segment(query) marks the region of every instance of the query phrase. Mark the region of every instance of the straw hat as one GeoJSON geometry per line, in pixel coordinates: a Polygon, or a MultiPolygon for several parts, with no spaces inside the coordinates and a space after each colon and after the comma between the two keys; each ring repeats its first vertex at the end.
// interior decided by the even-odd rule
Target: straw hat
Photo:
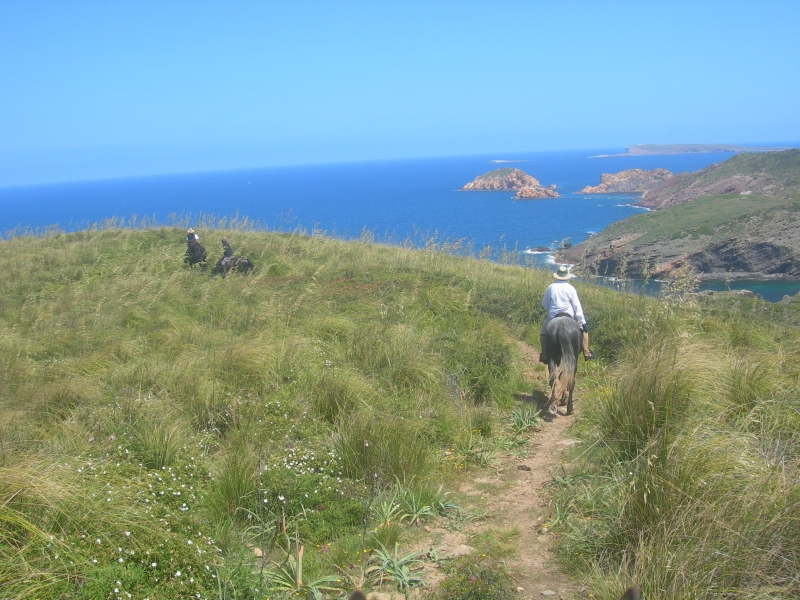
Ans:
{"type": "Polygon", "coordinates": [[[553,275],[555,279],[560,280],[568,280],[574,277],[569,271],[569,267],[566,265],[559,265],[556,271],[553,275]]]}

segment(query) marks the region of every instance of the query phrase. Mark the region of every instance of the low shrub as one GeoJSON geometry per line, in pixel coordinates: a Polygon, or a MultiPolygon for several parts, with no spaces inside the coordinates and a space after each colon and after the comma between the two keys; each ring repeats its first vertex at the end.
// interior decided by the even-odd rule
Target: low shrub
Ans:
{"type": "Polygon", "coordinates": [[[510,600],[516,597],[516,587],[504,564],[498,560],[484,556],[469,555],[458,559],[447,567],[447,574],[436,590],[428,594],[429,600],[510,600]]]}

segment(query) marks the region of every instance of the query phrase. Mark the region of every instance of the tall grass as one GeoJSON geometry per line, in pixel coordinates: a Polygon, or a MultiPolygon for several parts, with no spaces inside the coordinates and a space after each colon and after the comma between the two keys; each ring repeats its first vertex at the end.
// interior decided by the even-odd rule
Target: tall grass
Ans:
{"type": "Polygon", "coordinates": [[[800,423],[795,381],[788,380],[774,359],[780,347],[767,343],[740,356],[726,355],[717,335],[691,341],[680,330],[634,345],[619,364],[611,383],[595,390],[596,402],[586,404],[581,430],[592,448],[581,457],[579,475],[565,480],[559,491],[559,514],[569,515],[562,524],[567,538],[562,547],[563,556],[579,570],[591,573],[592,584],[612,596],[621,584],[634,581],[651,597],[689,598],[724,597],[751,598],[797,596],[800,591],[797,575],[800,564],[800,481],[792,433],[800,423]]]}
{"type": "MultiPolygon", "coordinates": [[[[552,277],[521,266],[513,251],[496,253],[499,262],[455,256],[465,248],[432,240],[426,249],[372,244],[370,234],[350,243],[311,233],[269,233],[238,217],[218,229],[199,232],[213,256],[214,239],[226,234],[237,252],[256,262],[254,275],[214,278],[183,266],[182,229],[116,221],[79,232],[9,236],[0,246],[0,589],[14,597],[105,598],[112,594],[159,598],[214,595],[233,586],[240,598],[264,597],[267,565],[285,556],[287,536],[296,529],[309,575],[325,577],[334,566],[322,550],[342,542],[341,562],[376,523],[368,507],[398,484],[420,496],[439,487],[446,447],[461,460],[488,464],[500,412],[513,406],[513,393],[527,388],[516,338],[538,343],[542,293],[552,277]]],[[[563,528],[563,552],[599,595],[632,579],[653,597],[790,597],[797,595],[800,429],[798,310],[737,298],[704,303],[664,302],[577,283],[600,360],[581,369],[581,416],[576,434],[587,442],[559,492],[554,526],[563,528]]],[[[395,542],[403,533],[392,523],[372,537],[395,542]]],[[[417,500],[406,511],[422,514],[417,500]]]]}
{"type": "Polygon", "coordinates": [[[275,552],[275,533],[297,525],[301,543],[310,548],[358,533],[372,495],[398,481],[424,488],[439,467],[436,458],[466,425],[475,406],[509,405],[522,380],[522,364],[512,340],[521,323],[500,320],[475,305],[490,277],[529,291],[524,270],[452,256],[435,240],[426,250],[333,240],[318,235],[267,233],[242,217],[223,222],[210,217],[194,223],[213,258],[215,238],[227,235],[237,253],[249,256],[258,267],[251,277],[214,278],[183,266],[182,229],[152,227],[150,219],[99,224],[78,232],[16,232],[0,244],[0,468],[5,469],[0,491],[0,586],[20,597],[46,595],[97,598],[113,593],[163,598],[200,594],[209,597],[219,590],[216,573],[237,573],[240,596],[253,597],[266,580],[252,577],[246,544],[259,543],[264,553],[275,552]],[[203,230],[204,223],[223,228],[203,230]]]}

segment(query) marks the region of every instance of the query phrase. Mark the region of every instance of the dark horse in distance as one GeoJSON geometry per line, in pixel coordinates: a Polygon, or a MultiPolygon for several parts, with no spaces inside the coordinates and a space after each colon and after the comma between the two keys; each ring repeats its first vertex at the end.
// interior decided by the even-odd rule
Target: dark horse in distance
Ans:
{"type": "Polygon", "coordinates": [[[245,274],[254,269],[254,263],[249,258],[233,256],[231,257],[223,264],[221,258],[216,264],[212,270],[212,275],[220,274],[224,277],[229,272],[236,272],[245,274]]]}
{"type": "Polygon", "coordinates": [[[187,244],[187,248],[185,254],[184,263],[186,263],[193,268],[195,264],[200,264],[202,271],[205,271],[207,267],[206,249],[197,241],[192,241],[187,244]]]}
{"type": "Polygon", "coordinates": [[[548,323],[546,330],[546,353],[549,358],[548,368],[551,391],[548,403],[549,413],[556,414],[559,406],[567,405],[566,414],[570,416],[573,412],[573,393],[577,371],[577,359],[581,349],[582,341],[580,325],[571,315],[559,314],[548,323]]]}

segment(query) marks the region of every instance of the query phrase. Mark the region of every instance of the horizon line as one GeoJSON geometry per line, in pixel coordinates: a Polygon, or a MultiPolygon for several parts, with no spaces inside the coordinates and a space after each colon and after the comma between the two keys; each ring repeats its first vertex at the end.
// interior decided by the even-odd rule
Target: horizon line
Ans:
{"type": "MultiPolygon", "coordinates": [[[[719,145],[775,148],[764,151],[782,151],[800,148],[800,142],[784,142],[779,144],[767,144],[763,142],[714,143],[675,143],[658,144],[646,143],[629,144],[625,146],[617,146],[544,150],[521,150],[504,152],[430,155],[423,155],[388,158],[329,160],[226,168],[195,169],[123,175],[114,175],[97,177],[58,179],[50,181],[35,181],[24,183],[0,183],[0,190],[16,188],[114,181],[129,179],[140,179],[192,175],[289,168],[297,168],[309,166],[339,165],[455,158],[497,156],[486,161],[490,163],[529,162],[531,159],[509,158],[501,158],[501,155],[560,153],[578,152],[587,153],[594,151],[624,148],[625,152],[613,154],[587,155],[586,158],[609,158],[629,156],[641,157],[646,155],[627,154],[627,149],[636,146],[674,146],[678,145],[707,146],[719,145]]],[[[696,153],[665,153],[648,155],[651,156],[670,156],[696,153]]]]}

